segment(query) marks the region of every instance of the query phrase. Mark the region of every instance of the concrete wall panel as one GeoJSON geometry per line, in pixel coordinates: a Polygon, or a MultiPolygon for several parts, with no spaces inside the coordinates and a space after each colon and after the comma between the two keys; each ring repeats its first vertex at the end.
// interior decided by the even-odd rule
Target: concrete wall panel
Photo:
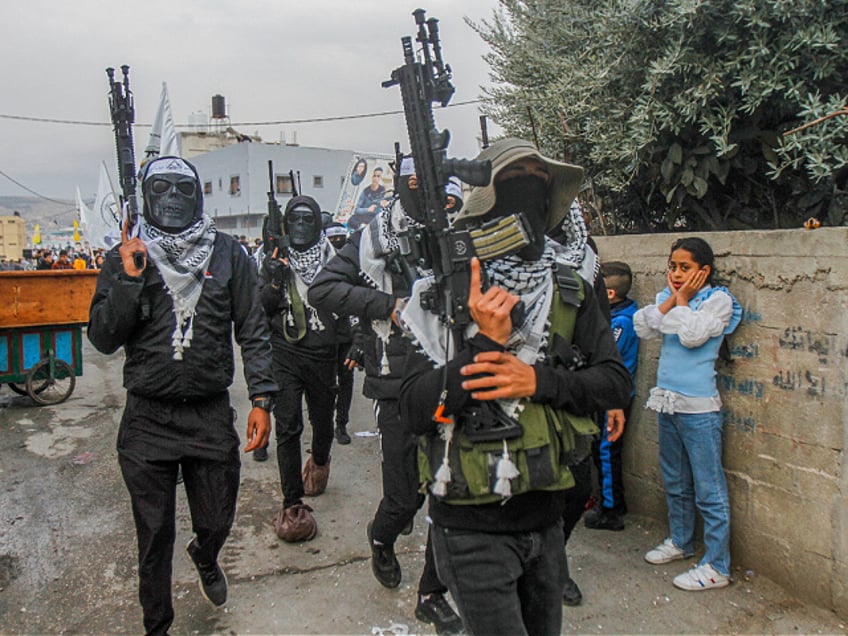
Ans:
{"type": "MultiPolygon", "coordinates": [[[[848,479],[846,472],[848,353],[848,228],[823,228],[815,231],[797,230],[701,233],[716,253],[718,271],[744,308],[743,323],[728,340],[730,359],[719,363],[717,381],[724,405],[724,458],[732,505],[732,549],[734,567],[767,575],[803,597],[848,617],[848,479]]],[[[628,505],[632,512],[665,519],[666,507],[657,456],[656,415],[642,408],[656,377],[659,341],[641,342],[636,397],[626,436],[624,463],[628,505]]],[[[683,234],[659,234],[634,236],[596,237],[603,260],[626,260],[634,271],[633,297],[644,307],[666,284],[666,263],[671,243],[683,234]]]]}

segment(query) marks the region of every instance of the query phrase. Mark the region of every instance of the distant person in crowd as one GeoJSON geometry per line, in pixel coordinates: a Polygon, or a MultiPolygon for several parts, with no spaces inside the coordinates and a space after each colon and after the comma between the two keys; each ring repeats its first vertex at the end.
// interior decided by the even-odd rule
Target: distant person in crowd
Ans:
{"type": "MultiPolygon", "coordinates": [[[[412,283],[419,273],[407,265],[399,251],[398,225],[403,219],[405,206],[412,205],[411,191],[417,187],[412,158],[405,158],[402,163],[398,183],[401,204],[379,210],[373,220],[360,232],[354,233],[337,255],[316,278],[309,292],[310,303],[338,313],[354,313],[360,320],[355,342],[363,352],[362,360],[350,360],[365,368],[364,395],[374,400],[380,439],[383,496],[366,530],[371,553],[372,571],[379,584],[391,589],[399,587],[403,574],[393,546],[401,533],[411,533],[415,515],[425,500],[419,489],[417,439],[400,416],[398,399],[410,342],[399,326],[397,315],[409,295],[412,283]]],[[[438,634],[459,633],[463,626],[461,621],[445,597],[447,589],[438,576],[428,533],[424,566],[419,582],[415,614],[418,619],[435,625],[438,634]]]]}
{"type": "Polygon", "coordinates": [[[722,466],[722,432],[721,399],[717,388],[715,365],[722,342],[741,322],[742,308],[726,287],[715,285],[715,259],[710,245],[699,237],[686,237],[673,242],[668,260],[667,286],[657,295],[655,303],[638,310],[634,316],[634,328],[640,339],[662,338],[656,385],[652,390],[646,406],[658,412],[659,458],[666,494],[670,535],[659,545],[645,554],[645,561],[657,565],[691,557],[694,553],[694,538],[697,508],[703,518],[705,553],[697,566],[676,576],[673,585],[686,591],[700,591],[728,586],[730,579],[730,505],[725,475],[722,466]]]}
{"type": "Polygon", "coordinates": [[[109,251],[99,275],[91,307],[87,335],[97,350],[109,354],[123,347],[125,355],[123,382],[128,396],[118,434],[118,461],[130,496],[137,533],[139,592],[146,634],[167,634],[174,617],[171,592],[177,477],[181,469],[194,533],[185,550],[198,573],[201,593],[217,607],[227,600],[227,578],[217,559],[234,521],[240,476],[239,440],[228,390],[234,375],[233,334],[240,345],[246,383],[252,406],[247,418],[247,453],[267,443],[273,394],[278,390],[273,378],[268,326],[258,298],[255,266],[232,237],[216,230],[213,220],[204,213],[201,184],[193,164],[176,157],[160,157],[147,162],[140,177],[143,208],[138,237],[129,240],[124,226],[121,244],[109,251]]]}
{"type": "MultiPolygon", "coordinates": [[[[353,335],[352,331],[358,323],[358,317],[343,315],[339,321],[337,361],[337,377],[338,393],[336,402],[335,423],[335,440],[342,445],[351,444],[351,438],[347,430],[353,395],[354,373],[356,362],[361,356],[357,353],[351,353],[352,347],[354,352],[362,352],[353,345],[353,335]]],[[[323,218],[325,235],[338,254],[348,239],[348,232],[344,225],[333,220],[332,214],[323,218]]]]}
{"type": "Polygon", "coordinates": [[[239,242],[243,247],[248,254],[248,255],[252,255],[252,248],[248,240],[246,235],[241,235],[239,238],[239,242]]]}
{"type": "Polygon", "coordinates": [[[54,260],[52,251],[48,249],[43,249],[37,263],[36,270],[50,270],[53,268],[54,260]]]}
{"type": "Polygon", "coordinates": [[[52,265],[52,270],[66,270],[73,269],[73,265],[69,258],[67,250],[60,250],[58,259],[52,265]]]}
{"type": "Polygon", "coordinates": [[[611,312],[611,326],[618,350],[634,384],[634,390],[625,409],[607,411],[603,420],[610,418],[622,422],[622,426],[613,426],[611,430],[621,432],[618,436],[609,433],[610,428],[602,426],[600,439],[593,441],[593,458],[599,479],[600,501],[585,516],[584,523],[587,528],[618,531],[624,529],[623,516],[628,512],[624,494],[622,456],[624,423],[629,420],[635,388],[635,375],[638,363],[638,351],[639,339],[633,327],[633,316],[638,308],[636,302],[628,297],[632,284],[632,273],[628,264],[620,261],[612,261],[601,264],[601,273],[606,289],[611,312]]]}
{"type": "Polygon", "coordinates": [[[471,260],[470,292],[467,303],[473,323],[449,338],[439,316],[422,307],[422,295],[432,289],[430,279],[419,279],[400,319],[417,343],[407,360],[400,398],[401,419],[420,437],[422,485],[429,493],[432,542],[438,571],[448,588],[468,631],[474,634],[559,634],[562,629],[562,594],[567,571],[562,528],[566,489],[575,483],[568,467],[589,452],[588,444],[578,446],[574,440],[597,430],[590,416],[595,412],[624,405],[631,390],[629,375],[622,365],[607,321],[601,312],[591,285],[562,261],[544,233],[561,224],[582,178],[582,169],[543,157],[531,142],[504,138],[481,152],[476,159],[492,161],[492,176],[488,185],[472,187],[453,225],[471,229],[522,211],[530,228],[530,243],[517,252],[485,261],[471,260]],[[518,301],[523,302],[523,318],[513,325],[511,314],[518,301]],[[481,271],[485,271],[490,286],[481,288],[481,271]]]}
{"type": "Polygon", "coordinates": [[[362,226],[367,225],[377,212],[389,205],[390,199],[386,198],[386,191],[385,187],[382,183],[383,169],[376,166],[372,173],[371,184],[366,188],[361,193],[353,214],[348,221],[349,228],[353,231],[357,230],[362,226]]]}
{"type": "MultiPolygon", "coordinates": [[[[302,498],[320,496],[325,490],[329,480],[333,431],[333,416],[336,400],[337,315],[311,305],[307,297],[307,289],[321,269],[336,253],[322,230],[320,206],[310,196],[295,196],[287,203],[283,219],[285,232],[290,242],[288,253],[283,257],[275,251],[265,256],[260,273],[260,298],[270,324],[275,378],[280,388],[274,413],[276,426],[276,452],[284,504],[273,520],[277,536],[287,543],[314,539],[318,528],[312,509],[302,498]],[[304,428],[302,402],[305,397],[312,429],[311,453],[304,466],[301,454],[301,438],[304,428]]],[[[262,450],[253,458],[262,461],[262,450]]]]}

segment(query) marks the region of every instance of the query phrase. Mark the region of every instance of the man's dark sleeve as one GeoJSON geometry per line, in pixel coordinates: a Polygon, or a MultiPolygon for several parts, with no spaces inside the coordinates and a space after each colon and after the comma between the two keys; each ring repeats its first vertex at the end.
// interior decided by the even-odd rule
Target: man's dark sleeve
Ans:
{"type": "Polygon", "coordinates": [[[362,235],[359,231],[342,248],[318,273],[309,289],[308,296],[309,304],[317,309],[334,312],[339,315],[355,315],[365,320],[383,320],[389,318],[395,304],[394,296],[368,286],[360,276],[359,245],[362,235]]]}
{"type": "MultiPolygon", "coordinates": [[[[120,256],[116,248],[108,253],[98,276],[95,293],[91,301],[87,334],[90,341],[97,350],[110,355],[126,343],[136,326],[139,316],[139,305],[144,281],[143,277],[131,277],[125,274],[120,256]]],[[[148,267],[153,266],[148,261],[148,267]]]]}
{"type": "Polygon", "coordinates": [[[234,243],[231,250],[233,266],[233,273],[230,283],[230,290],[232,301],[232,316],[235,338],[241,348],[245,379],[250,397],[274,393],[279,389],[273,378],[269,325],[265,313],[259,301],[258,283],[255,265],[239,244],[234,243]]]}
{"type": "Polygon", "coordinates": [[[474,356],[485,351],[503,351],[504,347],[480,333],[471,338],[454,359],[447,363],[447,377],[444,367],[434,367],[432,362],[423,354],[411,348],[407,356],[404,378],[401,386],[399,406],[402,420],[406,423],[410,431],[418,435],[434,433],[438,427],[433,419],[443,388],[447,388],[444,415],[457,415],[471,398],[469,392],[462,388],[462,382],[476,376],[463,376],[459,373],[462,367],[473,362],[474,356]]]}
{"type": "Polygon", "coordinates": [[[576,370],[569,370],[562,366],[555,366],[545,363],[536,363],[537,389],[532,401],[550,404],[556,408],[564,409],[577,415],[588,415],[594,412],[618,408],[625,408],[630,399],[632,384],[630,376],[620,357],[609,323],[603,315],[589,283],[584,281],[585,297],[578,311],[572,342],[586,358],[587,366],[576,370]]]}

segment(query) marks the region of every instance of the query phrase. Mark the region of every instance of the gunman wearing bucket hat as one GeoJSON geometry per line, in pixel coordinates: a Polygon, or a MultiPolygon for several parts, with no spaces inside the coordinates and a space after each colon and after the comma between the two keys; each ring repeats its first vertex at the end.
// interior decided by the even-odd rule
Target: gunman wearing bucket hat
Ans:
{"type": "Polygon", "coordinates": [[[529,242],[514,253],[482,261],[472,259],[468,305],[472,319],[458,345],[448,346],[445,325],[418,302],[430,281],[420,280],[400,318],[415,342],[407,361],[400,399],[401,418],[419,437],[421,482],[430,496],[431,537],[437,567],[470,633],[557,633],[561,632],[563,583],[567,575],[561,522],[567,489],[575,483],[568,466],[578,463],[589,452],[588,437],[598,431],[589,414],[626,403],[632,384],[618,354],[612,333],[596,302],[592,286],[561,260],[546,233],[561,224],[580,185],[583,169],[542,156],[530,142],[505,138],[482,151],[476,160],[493,162],[490,183],[472,188],[453,224],[468,229],[519,213],[530,230],[529,242]],[[521,324],[511,324],[510,311],[520,301],[526,308],[521,324]],[[485,419],[495,417],[501,426],[490,427],[485,419]],[[490,286],[482,290],[481,270],[490,286]]]}

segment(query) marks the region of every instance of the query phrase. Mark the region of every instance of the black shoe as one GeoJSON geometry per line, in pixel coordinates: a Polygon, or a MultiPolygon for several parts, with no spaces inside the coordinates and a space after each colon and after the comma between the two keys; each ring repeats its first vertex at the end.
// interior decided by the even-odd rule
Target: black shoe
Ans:
{"type": "Polygon", "coordinates": [[[569,606],[579,606],[582,601],[582,593],[575,581],[569,577],[565,584],[563,592],[563,602],[569,606]]]}
{"type": "Polygon", "coordinates": [[[415,611],[415,617],[420,621],[434,625],[437,634],[450,636],[464,634],[464,627],[461,619],[441,593],[427,594],[424,600],[420,594],[415,611]]]}
{"type": "Polygon", "coordinates": [[[267,445],[256,449],[252,452],[254,461],[258,462],[262,462],[267,461],[269,455],[267,445]]]}
{"type": "Polygon", "coordinates": [[[401,535],[407,536],[411,534],[413,530],[414,526],[414,518],[413,518],[406,524],[400,532],[401,535]]]}
{"type": "Polygon", "coordinates": [[[375,577],[382,585],[390,589],[397,588],[401,582],[402,574],[401,568],[396,556],[392,545],[379,545],[374,542],[371,537],[371,527],[373,522],[369,522],[367,529],[367,534],[372,556],[371,560],[372,570],[375,577]]]}
{"type": "Polygon", "coordinates": [[[619,531],[624,530],[624,522],[620,515],[615,511],[599,506],[597,506],[584,515],[584,524],[587,528],[594,529],[601,529],[615,531],[619,531]]]}
{"type": "Polygon", "coordinates": [[[335,429],[335,439],[339,444],[346,445],[351,443],[351,439],[350,435],[346,432],[346,425],[338,424],[335,429]]]}
{"type": "Polygon", "coordinates": [[[199,585],[202,595],[211,603],[216,606],[221,606],[226,602],[228,586],[226,576],[216,561],[210,564],[201,564],[196,560],[195,555],[197,548],[196,538],[192,538],[186,546],[186,552],[198,572],[199,578],[199,585]]]}

